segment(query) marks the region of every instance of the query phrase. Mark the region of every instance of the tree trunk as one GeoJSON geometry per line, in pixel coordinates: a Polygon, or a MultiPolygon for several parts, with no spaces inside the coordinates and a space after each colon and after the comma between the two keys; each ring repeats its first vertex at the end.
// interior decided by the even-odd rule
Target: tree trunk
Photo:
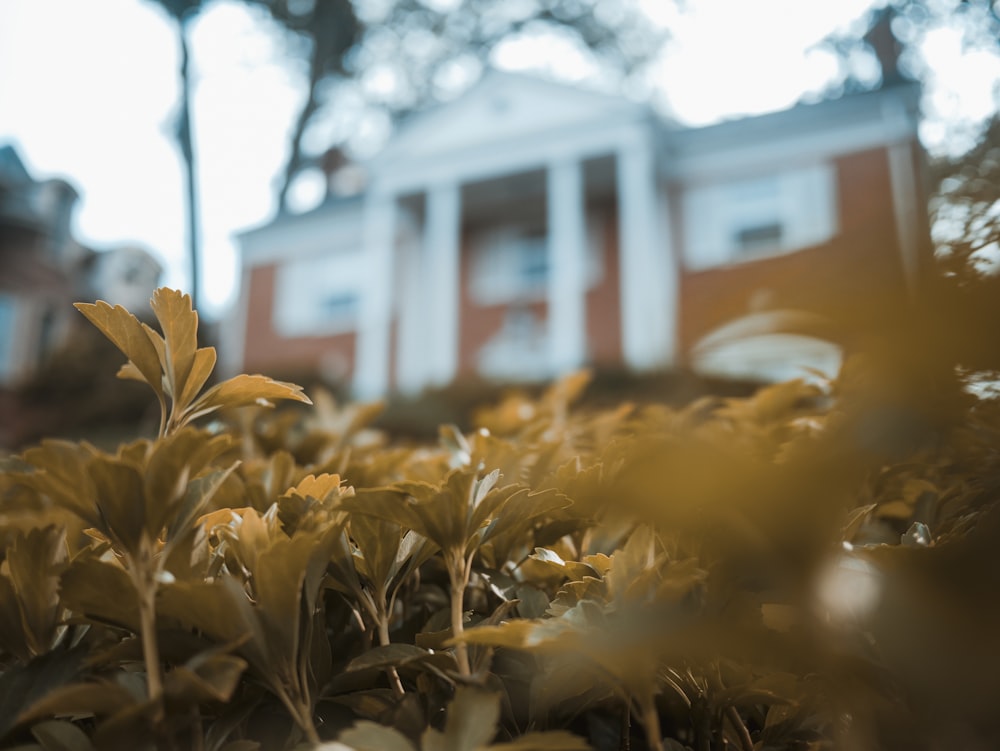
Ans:
{"type": "Polygon", "coordinates": [[[278,200],[278,206],[279,212],[284,213],[288,207],[288,194],[292,183],[301,166],[302,160],[302,141],[306,127],[319,107],[319,102],[317,96],[317,89],[322,77],[318,69],[318,62],[315,58],[315,51],[310,67],[310,78],[308,86],[307,99],[299,113],[296,122],[289,144],[289,153],[282,184],[279,191],[278,200]]]}
{"type": "Polygon", "coordinates": [[[177,19],[177,28],[181,54],[180,74],[181,88],[181,109],[177,126],[177,135],[186,171],[186,204],[188,224],[187,248],[190,267],[190,293],[194,309],[198,310],[199,304],[200,252],[196,168],[191,122],[191,89],[190,56],[187,35],[187,19],[177,19]]]}

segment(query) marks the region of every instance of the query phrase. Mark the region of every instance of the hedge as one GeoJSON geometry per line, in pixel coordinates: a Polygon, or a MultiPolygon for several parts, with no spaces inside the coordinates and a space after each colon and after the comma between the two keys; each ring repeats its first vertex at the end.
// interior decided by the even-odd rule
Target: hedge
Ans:
{"type": "Polygon", "coordinates": [[[46,440],[0,462],[0,744],[17,749],[314,749],[368,751],[833,749],[1000,748],[995,710],[1000,691],[1000,514],[1000,410],[996,401],[970,396],[952,367],[928,392],[902,387],[899,357],[857,356],[835,380],[798,380],[766,387],[747,398],[705,397],[681,408],[653,404],[576,408],[590,375],[573,373],[536,397],[514,394],[479,410],[471,432],[443,425],[436,441],[403,443],[372,427],[380,404],[339,404],[321,391],[310,409],[267,409],[278,400],[312,404],[300,387],[255,374],[206,387],[216,362],[214,349],[197,345],[198,318],[187,295],[161,288],[152,301],[160,332],[106,302],[77,306],[128,358],[118,375],[150,386],[161,414],[158,434],[104,451],[84,441],[46,440]]]}

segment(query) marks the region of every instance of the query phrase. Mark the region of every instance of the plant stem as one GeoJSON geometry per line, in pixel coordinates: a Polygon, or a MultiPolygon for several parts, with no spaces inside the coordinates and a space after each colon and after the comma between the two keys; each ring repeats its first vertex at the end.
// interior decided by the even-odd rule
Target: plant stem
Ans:
{"type": "MultiPolygon", "coordinates": [[[[393,692],[397,699],[401,699],[405,694],[398,672],[394,666],[390,666],[386,669],[386,673],[393,692]]],[[[390,644],[389,625],[389,618],[387,613],[381,613],[378,622],[379,641],[381,646],[386,646],[390,644]]]]}
{"type": "Polygon", "coordinates": [[[627,700],[621,714],[621,719],[619,739],[619,751],[630,751],[631,747],[630,741],[631,725],[631,708],[627,700]]]}
{"type": "Polygon", "coordinates": [[[730,705],[725,708],[725,717],[730,723],[736,731],[739,738],[742,751],[753,751],[754,743],[746,726],[743,722],[735,706],[730,705]]]}
{"type": "MultiPolygon", "coordinates": [[[[459,554],[448,557],[448,569],[450,584],[450,605],[452,634],[457,640],[464,632],[464,592],[470,568],[466,565],[463,555],[459,554]]],[[[471,669],[469,661],[467,645],[463,642],[458,642],[455,648],[455,655],[460,675],[464,677],[471,677],[471,669]]]]}
{"type": "Polygon", "coordinates": [[[322,743],[321,739],[315,726],[310,708],[305,706],[300,706],[297,716],[299,726],[304,732],[310,744],[317,746],[322,743]]]}
{"type": "Polygon", "coordinates": [[[650,751],[664,751],[662,740],[662,733],[654,696],[652,690],[645,692],[639,700],[639,706],[647,740],[647,745],[650,751]]]}
{"type": "Polygon", "coordinates": [[[156,718],[160,718],[162,714],[162,679],[156,629],[155,601],[157,586],[153,573],[143,561],[138,567],[131,567],[132,579],[138,593],[140,622],[140,634],[147,677],[148,699],[156,705],[156,718]]]}
{"type": "Polygon", "coordinates": [[[289,695],[285,687],[279,683],[272,683],[271,685],[274,693],[286,707],[296,725],[302,730],[310,744],[319,746],[322,742],[313,721],[311,708],[300,698],[293,700],[289,695]]]}

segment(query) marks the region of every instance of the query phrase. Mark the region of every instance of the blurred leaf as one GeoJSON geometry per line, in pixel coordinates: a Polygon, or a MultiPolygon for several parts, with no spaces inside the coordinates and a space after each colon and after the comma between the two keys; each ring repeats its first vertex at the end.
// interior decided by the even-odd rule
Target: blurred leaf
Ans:
{"type": "Polygon", "coordinates": [[[84,656],[83,650],[58,650],[44,654],[23,665],[13,665],[5,669],[0,676],[0,739],[4,738],[27,709],[78,678],[84,656]]]}
{"type": "Polygon", "coordinates": [[[63,716],[111,716],[127,708],[139,705],[145,700],[118,683],[111,681],[99,681],[59,686],[47,692],[43,697],[29,705],[17,718],[18,723],[28,722],[34,719],[56,715],[63,716]]]}
{"type": "Polygon", "coordinates": [[[415,661],[424,659],[433,653],[419,647],[407,644],[400,643],[374,647],[351,661],[344,670],[349,672],[370,669],[382,669],[388,667],[397,667],[415,661]]]}
{"type": "Polygon", "coordinates": [[[500,713],[500,695],[473,688],[460,686],[456,689],[453,701],[449,704],[443,733],[428,727],[421,736],[421,751],[473,751],[488,744],[496,733],[496,726],[500,713]]]}
{"type": "Polygon", "coordinates": [[[245,661],[232,655],[220,654],[197,655],[184,665],[175,668],[166,675],[164,689],[166,699],[191,704],[205,701],[227,702],[232,695],[247,665],[245,661]]]}
{"type": "Polygon", "coordinates": [[[511,741],[502,743],[494,744],[489,747],[491,751],[590,751],[591,747],[584,739],[565,731],[549,731],[547,732],[530,732],[511,741]]]}
{"type": "Polygon", "coordinates": [[[30,731],[45,751],[93,751],[94,747],[86,734],[78,727],[69,722],[62,720],[51,720],[33,725],[30,731]]]}
{"type": "Polygon", "coordinates": [[[370,721],[360,721],[339,736],[338,741],[354,751],[416,751],[414,747],[407,738],[396,730],[370,721]]]}

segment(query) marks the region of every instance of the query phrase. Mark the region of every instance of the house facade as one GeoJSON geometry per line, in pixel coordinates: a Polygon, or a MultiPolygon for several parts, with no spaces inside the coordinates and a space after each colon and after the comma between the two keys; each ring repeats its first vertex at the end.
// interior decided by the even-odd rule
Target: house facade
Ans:
{"type": "Polygon", "coordinates": [[[930,259],[923,153],[917,139],[917,86],[903,81],[872,91],[703,128],[685,128],[662,121],[646,105],[517,74],[491,72],[461,98],[411,118],[374,159],[333,172],[328,200],[306,214],[285,216],[241,236],[242,282],[222,356],[232,371],[311,372],[349,383],[359,397],[416,392],[473,376],[495,379],[543,379],[587,364],[644,371],[682,367],[711,374],[769,379],[793,376],[805,366],[835,370],[841,353],[836,343],[779,330],[776,321],[828,314],[835,303],[888,289],[914,292],[930,259]],[[363,170],[363,189],[337,194],[337,185],[358,185],[363,170]]]}
{"type": "Polygon", "coordinates": [[[161,264],[142,248],[124,246],[99,252],[81,245],[72,234],[72,219],[79,197],[74,187],[60,178],[38,180],[30,174],[12,145],[0,146],[0,392],[14,388],[30,378],[52,353],[65,343],[82,320],[71,303],[100,298],[141,313],[162,274],[161,264]]]}

